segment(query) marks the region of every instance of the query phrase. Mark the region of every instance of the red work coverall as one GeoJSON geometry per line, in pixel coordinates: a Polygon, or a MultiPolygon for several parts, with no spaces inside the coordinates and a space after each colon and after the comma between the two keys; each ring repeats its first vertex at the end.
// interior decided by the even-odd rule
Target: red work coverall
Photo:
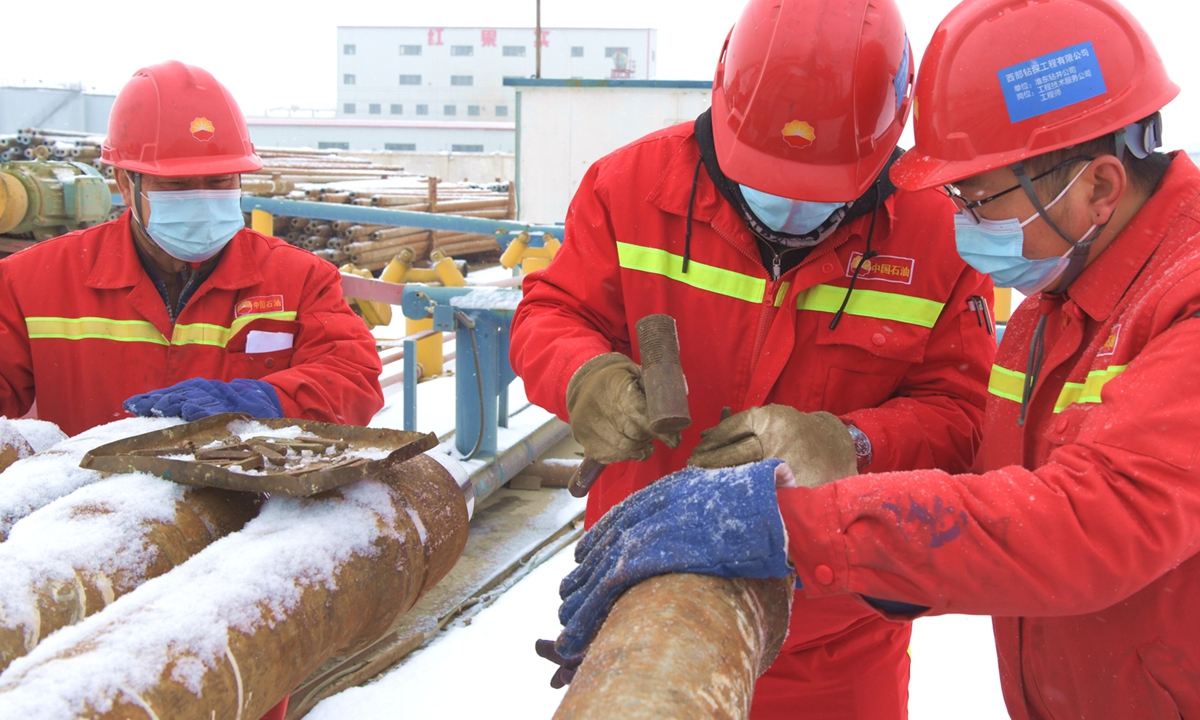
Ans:
{"type": "Polygon", "coordinates": [[[163,298],[140,262],[132,240],[128,212],[115,220],[38,244],[0,262],[0,415],[19,418],[37,400],[39,418],[56,423],[70,435],[127,415],[120,405],[128,397],[196,377],[226,381],[241,378],[265,380],[276,389],[285,417],[364,426],[384,404],[378,377],[382,368],[371,333],[343,300],[337,268],[315,256],[249,229],[241,230],[225,248],[217,265],[172,324],[163,298]],[[246,353],[248,336],[256,331],[292,335],[292,348],[246,353]]]}
{"type": "Polygon", "coordinates": [[[857,477],[814,490],[781,490],[780,497],[791,555],[811,596],[848,591],[931,606],[934,613],[993,614],[1006,705],[1015,720],[1126,720],[1200,717],[1200,557],[1200,484],[1197,480],[1197,452],[1200,448],[1200,318],[1200,173],[1190,158],[1177,153],[1159,188],[1118,236],[1061,297],[1034,296],[1013,316],[993,369],[980,465],[986,474],[951,476],[936,471],[857,477]],[[1048,314],[1044,363],[1023,428],[1017,425],[1028,347],[1042,313],[1048,314]]]}
{"type": "MultiPolygon", "coordinates": [[[[690,122],[652,134],[598,161],[586,174],[570,206],[564,245],[548,269],[529,275],[513,322],[511,360],[531,400],[566,419],[565,392],[572,374],[591,357],[616,350],[640,360],[632,328],[645,315],[665,312],[676,318],[693,422],[675,451],[658,443],[649,461],[611,464],[590,493],[586,515],[589,526],[616,503],[660,477],[683,468],[703,429],[717,425],[723,405],[735,411],[776,402],[807,411],[828,410],[859,426],[874,444],[873,470],[932,468],[965,471],[975,458],[995,342],[971,298],[992,298],[992,283],[962,262],[954,250],[951,205],[940,193],[894,193],[879,210],[872,246],[882,254],[861,274],[839,326],[829,326],[844,297],[853,265],[864,251],[870,215],[854,220],[817,246],[803,263],[774,282],[744,221],[702,171],[696,191],[688,273],[682,273],[686,217],[699,153],[690,122]]],[[[906,714],[909,624],[890,622],[850,597],[809,600],[798,592],[789,636],[779,659],[757,685],[755,717],[792,717],[799,710],[824,718],[899,718],[906,714]]]]}

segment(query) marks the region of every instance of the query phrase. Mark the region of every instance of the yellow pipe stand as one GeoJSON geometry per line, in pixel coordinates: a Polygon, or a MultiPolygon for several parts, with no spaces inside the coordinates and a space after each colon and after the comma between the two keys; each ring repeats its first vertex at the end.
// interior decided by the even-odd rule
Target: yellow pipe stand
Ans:
{"type": "Polygon", "coordinates": [[[513,269],[520,265],[522,275],[548,267],[561,245],[559,241],[549,234],[544,235],[544,247],[529,247],[529,233],[523,232],[512,241],[502,255],[500,261],[502,266],[509,269],[513,269]]]}

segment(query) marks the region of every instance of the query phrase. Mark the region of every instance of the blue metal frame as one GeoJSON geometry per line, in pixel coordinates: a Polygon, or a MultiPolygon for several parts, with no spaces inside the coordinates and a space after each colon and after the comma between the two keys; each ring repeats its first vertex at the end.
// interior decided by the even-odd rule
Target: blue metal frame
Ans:
{"type": "Polygon", "coordinates": [[[561,225],[540,225],[508,220],[500,220],[397,210],[341,204],[291,200],[246,195],[240,200],[243,213],[257,209],[277,215],[334,221],[346,221],[360,223],[490,235],[495,235],[502,249],[512,241],[512,236],[528,232],[531,236],[549,234],[561,240],[565,228],[561,225]]]}

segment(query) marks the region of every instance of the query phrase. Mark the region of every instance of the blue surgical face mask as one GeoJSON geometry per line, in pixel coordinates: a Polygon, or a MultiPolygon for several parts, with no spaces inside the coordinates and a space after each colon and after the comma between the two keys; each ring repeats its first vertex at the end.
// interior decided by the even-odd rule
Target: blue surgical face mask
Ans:
{"type": "Polygon", "coordinates": [[[804,235],[818,228],[846,203],[826,203],[802,201],[771,195],[739,184],[744,198],[755,216],[774,231],[794,235],[804,235]]]}
{"type": "MultiPolygon", "coordinates": [[[[1024,295],[1032,295],[1049,287],[1059,278],[1069,265],[1073,246],[1062,257],[1031,260],[1023,256],[1024,234],[1023,228],[1039,217],[1038,212],[1024,221],[1015,218],[1000,221],[981,219],[978,224],[961,212],[954,216],[957,249],[962,259],[977,270],[990,276],[997,286],[1015,288],[1024,295]]],[[[1048,210],[1061,200],[1087,167],[1086,164],[1055,199],[1044,208],[1048,210]]],[[[1093,226],[1078,242],[1084,242],[1098,226],[1093,226]]]]}
{"type": "Polygon", "coordinates": [[[173,257],[188,262],[201,262],[218,254],[245,225],[240,203],[241,189],[219,190],[152,191],[145,193],[150,205],[150,216],[145,228],[149,236],[166,252],[173,257]]]}

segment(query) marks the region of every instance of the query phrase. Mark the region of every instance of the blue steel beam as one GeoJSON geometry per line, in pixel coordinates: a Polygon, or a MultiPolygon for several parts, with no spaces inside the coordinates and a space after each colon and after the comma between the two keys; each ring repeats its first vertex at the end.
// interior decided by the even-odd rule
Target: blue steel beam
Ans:
{"type": "Polygon", "coordinates": [[[334,221],[346,221],[364,224],[371,224],[490,235],[495,235],[501,247],[505,248],[512,239],[508,236],[527,232],[532,235],[548,233],[561,240],[563,236],[563,225],[538,225],[513,221],[416,212],[331,203],[290,200],[246,195],[242,197],[241,206],[244,213],[257,209],[277,215],[334,221]]]}

